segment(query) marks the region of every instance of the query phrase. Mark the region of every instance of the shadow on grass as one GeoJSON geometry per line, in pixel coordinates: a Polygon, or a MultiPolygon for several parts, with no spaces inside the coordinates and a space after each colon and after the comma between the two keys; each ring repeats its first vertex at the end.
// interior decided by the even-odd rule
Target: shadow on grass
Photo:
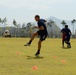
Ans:
{"type": "Polygon", "coordinates": [[[34,57],[30,56],[26,56],[28,60],[31,59],[43,59],[45,57],[36,56],[34,57]]]}
{"type": "Polygon", "coordinates": [[[62,49],[70,49],[72,48],[62,47],[62,49]]]}

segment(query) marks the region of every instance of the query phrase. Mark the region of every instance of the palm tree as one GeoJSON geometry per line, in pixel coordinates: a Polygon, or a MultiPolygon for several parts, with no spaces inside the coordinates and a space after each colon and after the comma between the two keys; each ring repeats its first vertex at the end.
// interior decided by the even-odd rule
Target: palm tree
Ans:
{"type": "Polygon", "coordinates": [[[62,25],[62,29],[66,24],[65,20],[64,19],[61,23],[62,25]]]}
{"type": "Polygon", "coordinates": [[[21,36],[24,37],[25,35],[24,34],[26,27],[24,22],[22,25],[21,32],[21,36]]]}
{"type": "Polygon", "coordinates": [[[16,20],[13,20],[14,30],[14,34],[16,37],[16,32],[15,27],[17,27],[17,23],[16,20]]]}
{"type": "Polygon", "coordinates": [[[16,20],[13,20],[13,21],[14,26],[18,25],[17,24],[16,20]]]}
{"type": "Polygon", "coordinates": [[[73,26],[73,35],[74,33],[74,27],[76,20],[74,18],[71,22],[73,26]]]}
{"type": "Polygon", "coordinates": [[[31,22],[27,23],[28,32],[30,37],[32,36],[32,33],[33,31],[31,22]]]}
{"type": "Polygon", "coordinates": [[[19,24],[21,23],[17,24],[17,35],[20,36],[20,32],[21,24],[19,24]]]}
{"type": "Polygon", "coordinates": [[[5,32],[6,28],[7,23],[6,25],[7,20],[6,16],[2,21],[2,25],[4,22],[4,30],[5,32]]]}

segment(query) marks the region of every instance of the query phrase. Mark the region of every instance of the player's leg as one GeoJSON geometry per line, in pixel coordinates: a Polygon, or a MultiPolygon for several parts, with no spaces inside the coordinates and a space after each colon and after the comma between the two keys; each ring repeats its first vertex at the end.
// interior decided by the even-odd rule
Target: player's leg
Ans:
{"type": "Polygon", "coordinates": [[[43,35],[42,36],[41,34],[40,39],[38,43],[38,49],[36,55],[35,53],[36,56],[40,54],[41,49],[41,45],[43,41],[47,38],[47,34],[43,35]]]}
{"type": "Polygon", "coordinates": [[[62,36],[62,47],[64,47],[65,39],[66,39],[66,35],[64,33],[62,36]]]}
{"type": "Polygon", "coordinates": [[[37,32],[33,34],[29,42],[25,45],[23,46],[29,46],[32,42],[37,35],[38,37],[38,33],[37,32]]]}
{"type": "Polygon", "coordinates": [[[71,48],[70,39],[70,37],[68,35],[65,41],[66,45],[67,43],[67,48],[71,48]]]}
{"type": "Polygon", "coordinates": [[[71,48],[70,37],[68,37],[68,44],[67,48],[71,48]]]}
{"type": "Polygon", "coordinates": [[[62,49],[64,46],[64,40],[63,42],[64,38],[62,33],[62,49]]]}
{"type": "Polygon", "coordinates": [[[35,53],[36,56],[40,54],[41,46],[42,42],[43,41],[39,40],[38,45],[38,49],[36,55],[35,53]]]}
{"type": "Polygon", "coordinates": [[[64,48],[64,40],[62,40],[62,48],[64,48]]]}

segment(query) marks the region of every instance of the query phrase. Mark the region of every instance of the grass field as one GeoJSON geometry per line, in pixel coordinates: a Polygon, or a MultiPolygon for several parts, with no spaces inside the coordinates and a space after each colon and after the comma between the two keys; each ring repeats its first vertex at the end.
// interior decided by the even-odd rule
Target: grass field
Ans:
{"type": "Polygon", "coordinates": [[[0,38],[0,75],[76,75],[76,40],[74,39],[71,40],[72,46],[72,48],[70,49],[65,49],[67,48],[63,49],[61,47],[61,39],[47,39],[44,43],[43,41],[42,48],[41,52],[40,57],[35,57],[34,55],[37,50],[37,45],[38,39],[35,39],[30,47],[24,47],[24,44],[28,42],[29,38],[0,38]],[[35,66],[37,66],[37,68],[32,68],[35,66]]]}

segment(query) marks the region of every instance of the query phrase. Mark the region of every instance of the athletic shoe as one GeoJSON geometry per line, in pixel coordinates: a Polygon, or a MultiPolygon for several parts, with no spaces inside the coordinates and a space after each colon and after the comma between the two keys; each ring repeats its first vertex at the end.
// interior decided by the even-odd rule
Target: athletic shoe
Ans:
{"type": "Polygon", "coordinates": [[[41,53],[39,52],[38,52],[34,55],[37,56],[41,53]]]}
{"type": "Polygon", "coordinates": [[[68,45],[67,48],[71,48],[71,45],[68,45]]]}
{"type": "Polygon", "coordinates": [[[30,46],[30,44],[28,43],[23,46],[30,46]]]}

